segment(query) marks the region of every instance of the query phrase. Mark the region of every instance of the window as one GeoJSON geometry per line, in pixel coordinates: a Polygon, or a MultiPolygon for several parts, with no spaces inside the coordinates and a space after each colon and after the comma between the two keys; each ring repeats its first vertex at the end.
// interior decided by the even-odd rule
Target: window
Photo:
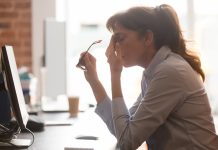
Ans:
{"type": "Polygon", "coordinates": [[[217,29],[218,23],[218,11],[216,7],[218,5],[218,1],[214,0],[209,1],[199,0],[195,0],[194,2],[195,16],[195,37],[197,45],[199,49],[200,55],[201,53],[202,64],[206,74],[206,79],[205,83],[208,94],[210,100],[213,113],[216,114],[218,113],[218,92],[217,88],[218,84],[218,68],[216,64],[216,61],[218,57],[218,47],[217,43],[218,37],[218,27],[217,29]]]}

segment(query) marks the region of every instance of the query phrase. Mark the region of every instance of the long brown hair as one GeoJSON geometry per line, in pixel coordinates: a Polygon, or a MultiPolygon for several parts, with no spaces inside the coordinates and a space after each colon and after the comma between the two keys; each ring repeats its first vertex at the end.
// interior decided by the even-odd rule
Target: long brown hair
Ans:
{"type": "Polygon", "coordinates": [[[141,35],[145,34],[147,30],[151,30],[154,35],[155,47],[158,51],[162,46],[167,45],[173,52],[178,54],[184,58],[190,65],[194,70],[200,74],[204,82],[205,78],[205,75],[201,67],[201,63],[200,58],[196,55],[190,53],[192,52],[188,50],[186,46],[186,41],[184,40],[180,26],[178,17],[174,9],[170,6],[166,4],[162,4],[162,5],[155,7],[133,7],[124,12],[121,12],[114,15],[109,18],[106,25],[109,31],[113,32],[117,23],[121,24],[123,26],[128,29],[133,30],[137,32],[141,35]]]}

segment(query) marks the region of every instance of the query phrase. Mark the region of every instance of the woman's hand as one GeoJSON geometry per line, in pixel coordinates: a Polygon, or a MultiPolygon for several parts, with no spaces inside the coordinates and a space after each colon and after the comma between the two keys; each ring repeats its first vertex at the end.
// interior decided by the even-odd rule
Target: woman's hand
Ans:
{"type": "MultiPolygon", "coordinates": [[[[92,89],[94,95],[98,104],[100,102],[107,96],[107,94],[103,86],[99,80],[98,77],[96,69],[96,61],[95,57],[93,57],[90,53],[86,53],[83,59],[82,65],[85,67],[84,72],[84,74],[86,79],[89,83],[92,89]]],[[[84,53],[80,54],[83,55],[84,55],[84,53]]]]}
{"type": "Polygon", "coordinates": [[[121,83],[120,79],[123,66],[122,67],[121,56],[119,46],[115,39],[114,40],[114,36],[112,36],[110,42],[110,43],[106,51],[106,55],[108,59],[108,63],[110,64],[111,77],[112,95],[112,99],[114,99],[118,97],[122,97],[121,83]]]}
{"type": "MultiPolygon", "coordinates": [[[[83,59],[83,61],[85,68],[84,74],[86,79],[90,84],[94,82],[98,81],[98,77],[96,69],[96,61],[95,57],[90,54],[91,53],[86,53],[83,59]]],[[[84,55],[84,53],[80,54],[83,55],[84,55]]]]}
{"type": "Polygon", "coordinates": [[[118,73],[119,75],[122,71],[123,65],[122,67],[121,54],[119,47],[119,43],[115,41],[114,37],[112,36],[108,47],[105,54],[106,54],[107,58],[108,58],[108,62],[110,65],[111,74],[113,75],[114,73],[116,74],[118,73]]]}

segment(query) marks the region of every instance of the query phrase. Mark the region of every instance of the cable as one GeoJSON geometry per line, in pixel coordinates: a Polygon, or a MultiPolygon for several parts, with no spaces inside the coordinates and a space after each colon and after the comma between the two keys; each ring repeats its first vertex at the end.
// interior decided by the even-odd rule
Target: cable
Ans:
{"type": "Polygon", "coordinates": [[[1,124],[0,125],[0,130],[8,131],[9,129],[1,124]]]}
{"type": "Polygon", "coordinates": [[[12,128],[8,128],[1,124],[0,125],[0,130],[1,128],[0,133],[0,141],[5,142],[6,141],[10,141],[14,136],[20,132],[19,127],[17,125],[13,124],[11,125],[14,125],[10,127],[12,128]]]}
{"type": "MultiPolygon", "coordinates": [[[[18,133],[19,134],[21,131],[20,127],[16,124],[17,125],[13,125],[11,129],[9,129],[6,127],[0,124],[0,143],[4,143],[10,145],[8,146],[12,146],[16,148],[20,147],[16,145],[11,142],[14,138],[15,140],[18,133]]],[[[32,135],[32,139],[30,145],[27,146],[30,147],[34,142],[35,137],[33,132],[27,128],[23,129],[25,130],[31,134],[32,135]]]]}
{"type": "Polygon", "coordinates": [[[35,138],[34,134],[30,129],[26,128],[24,129],[29,132],[32,136],[32,141],[30,145],[29,144],[29,148],[34,142],[35,138]]]}
{"type": "MultiPolygon", "coordinates": [[[[34,142],[35,137],[33,132],[27,128],[23,129],[27,131],[32,135],[32,137],[31,144],[27,146],[29,147],[32,146],[32,145],[34,142]]],[[[16,148],[18,148],[20,147],[16,145],[8,141],[6,142],[4,142],[16,148]]]]}

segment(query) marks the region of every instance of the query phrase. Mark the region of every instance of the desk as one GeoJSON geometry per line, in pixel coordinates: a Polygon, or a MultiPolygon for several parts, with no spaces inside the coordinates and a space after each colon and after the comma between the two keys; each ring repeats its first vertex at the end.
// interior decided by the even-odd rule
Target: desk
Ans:
{"type": "MultiPolygon", "coordinates": [[[[100,140],[92,141],[91,142],[97,147],[94,149],[101,150],[115,150],[116,144],[116,140],[114,136],[110,133],[106,126],[100,118],[95,114],[93,109],[85,112],[79,113],[79,116],[76,118],[69,118],[69,114],[67,113],[40,113],[39,115],[43,117],[46,120],[67,120],[72,122],[72,125],[64,126],[45,126],[45,130],[42,132],[36,132],[34,133],[35,137],[35,140],[32,146],[27,149],[30,150],[64,150],[64,147],[78,145],[78,143],[82,143],[86,144],[90,141],[88,140],[76,140],[75,137],[79,135],[94,135],[100,138],[98,139],[100,140]]],[[[29,134],[23,134],[23,133],[19,136],[22,138],[29,138],[32,136],[29,134]]]]}

